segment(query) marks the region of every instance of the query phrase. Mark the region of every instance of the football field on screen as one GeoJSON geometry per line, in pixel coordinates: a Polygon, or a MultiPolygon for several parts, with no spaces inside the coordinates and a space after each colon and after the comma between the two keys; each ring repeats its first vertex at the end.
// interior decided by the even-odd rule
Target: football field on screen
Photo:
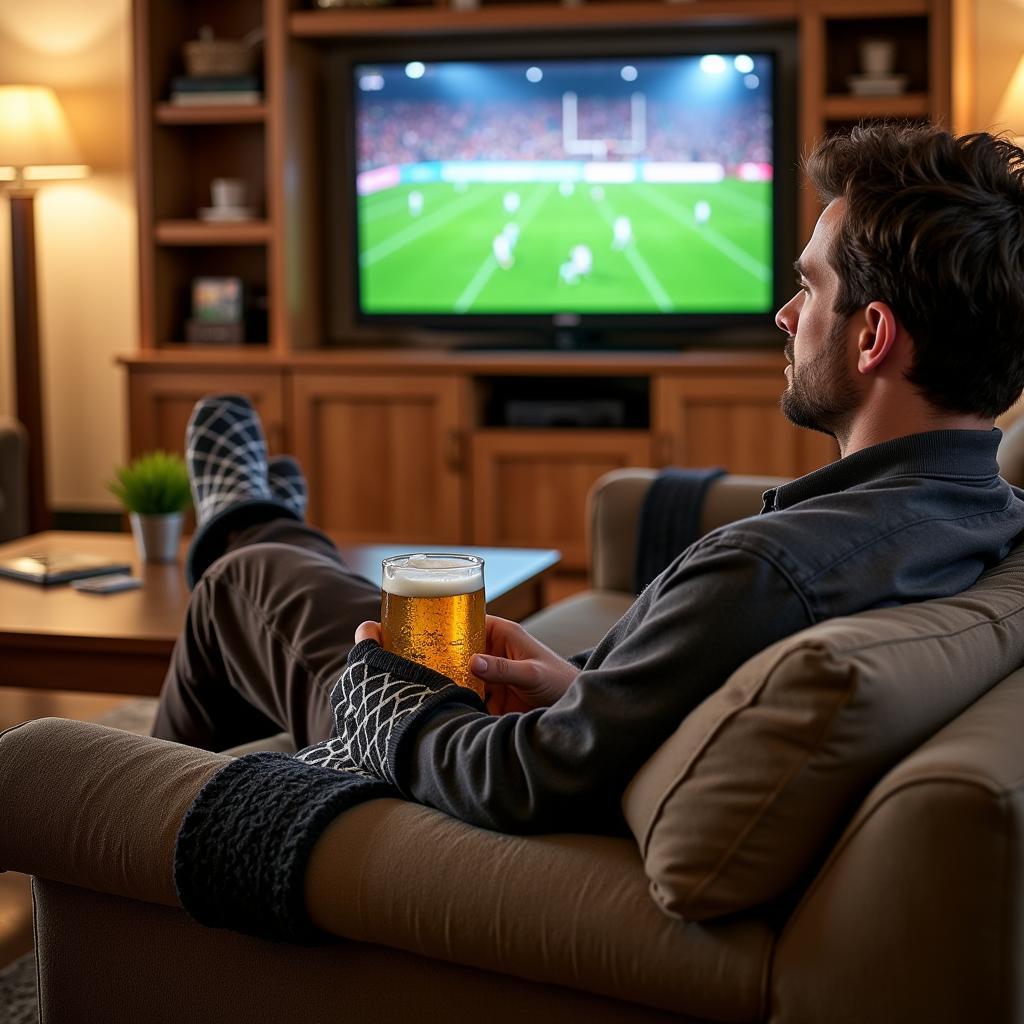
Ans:
{"type": "Polygon", "coordinates": [[[765,312],[772,308],[771,183],[728,180],[714,184],[576,185],[568,196],[554,183],[453,185],[449,183],[401,186],[360,197],[360,254],[363,310],[369,313],[557,313],[765,312]],[[494,238],[503,232],[518,232],[510,266],[501,266],[493,251],[494,238]],[[592,266],[588,273],[559,272],[580,244],[591,250],[592,266]],[[633,239],[617,250],[613,245],[615,220],[628,217],[633,239]]]}

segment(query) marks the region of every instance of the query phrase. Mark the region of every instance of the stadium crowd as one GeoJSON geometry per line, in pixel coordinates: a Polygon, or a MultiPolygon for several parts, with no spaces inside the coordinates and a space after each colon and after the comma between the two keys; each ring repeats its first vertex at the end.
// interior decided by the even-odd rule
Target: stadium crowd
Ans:
{"type": "MultiPolygon", "coordinates": [[[[581,159],[579,154],[567,153],[563,144],[561,102],[556,99],[521,102],[368,101],[363,104],[358,126],[358,163],[360,172],[383,166],[436,161],[535,160],[581,159]]],[[[646,145],[642,153],[622,152],[611,146],[606,160],[707,161],[731,167],[748,162],[771,162],[771,112],[767,98],[754,94],[712,115],[677,104],[648,103],[646,145]]],[[[632,135],[632,116],[628,99],[583,99],[579,102],[577,138],[595,140],[629,140],[632,135]]]]}

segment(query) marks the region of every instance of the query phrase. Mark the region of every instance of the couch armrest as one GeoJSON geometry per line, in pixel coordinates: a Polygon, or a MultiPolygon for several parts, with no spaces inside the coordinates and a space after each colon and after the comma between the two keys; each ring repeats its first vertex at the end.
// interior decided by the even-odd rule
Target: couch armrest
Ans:
{"type": "Polygon", "coordinates": [[[332,934],[541,983],[549,983],[697,1017],[724,1021],[761,1020],[764,980],[775,936],[766,922],[753,916],[708,925],[682,923],[662,915],[651,899],[640,856],[633,839],[578,835],[512,836],[479,829],[426,807],[393,799],[377,799],[352,808],[333,821],[313,849],[306,880],[306,907],[314,923],[332,934]]]}
{"type": "Polygon", "coordinates": [[[1024,670],[1019,670],[986,694],[887,775],[867,798],[787,924],[779,943],[773,967],[774,1024],[819,1020],[837,1024],[862,1024],[866,1021],[927,1021],[931,1024],[957,1024],[966,1020],[1018,1021],[1023,1003],[1020,924],[1024,917],[1024,745],[1020,741],[1020,724],[1024,719],[1024,670]]]}
{"type": "MultiPolygon", "coordinates": [[[[587,500],[587,542],[589,557],[589,584],[593,590],[633,593],[637,533],[641,509],[648,489],[658,471],[644,468],[623,468],[604,474],[592,487],[587,500]]],[[[716,479],[708,488],[701,514],[700,533],[704,534],[722,525],[759,512],[762,506],[762,495],[765,490],[784,482],[784,478],[763,476],[727,475],[716,479]]]]}
{"type": "Polygon", "coordinates": [[[94,724],[49,718],[24,723],[0,734],[0,869],[19,871],[99,891],[172,906],[177,906],[173,877],[173,848],[180,822],[199,788],[230,757],[94,724]]]}
{"type": "Polygon", "coordinates": [[[28,442],[27,433],[23,425],[9,416],[0,416],[0,542],[23,536],[28,532],[28,442]]]}

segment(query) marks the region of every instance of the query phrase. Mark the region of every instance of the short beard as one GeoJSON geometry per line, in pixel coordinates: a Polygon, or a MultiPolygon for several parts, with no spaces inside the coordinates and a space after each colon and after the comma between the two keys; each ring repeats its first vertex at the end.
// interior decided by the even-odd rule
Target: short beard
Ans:
{"type": "Polygon", "coordinates": [[[855,386],[849,375],[846,362],[846,322],[841,318],[837,318],[830,330],[822,350],[799,369],[793,359],[793,340],[787,343],[786,349],[791,365],[789,384],[780,399],[780,406],[783,413],[794,425],[821,432],[838,440],[847,432],[850,415],[857,407],[859,396],[855,386]]]}

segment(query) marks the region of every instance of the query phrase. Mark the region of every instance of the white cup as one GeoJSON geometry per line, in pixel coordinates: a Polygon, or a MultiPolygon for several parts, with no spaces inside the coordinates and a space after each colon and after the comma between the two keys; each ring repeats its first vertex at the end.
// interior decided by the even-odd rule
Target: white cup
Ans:
{"type": "Polygon", "coordinates": [[[211,183],[211,191],[212,205],[216,208],[237,208],[245,206],[247,189],[246,183],[243,179],[233,178],[214,178],[211,183]]]}
{"type": "Polygon", "coordinates": [[[860,46],[860,56],[862,69],[865,74],[878,76],[889,75],[893,70],[895,54],[895,45],[893,41],[882,39],[873,39],[863,41],[860,46]]]}

